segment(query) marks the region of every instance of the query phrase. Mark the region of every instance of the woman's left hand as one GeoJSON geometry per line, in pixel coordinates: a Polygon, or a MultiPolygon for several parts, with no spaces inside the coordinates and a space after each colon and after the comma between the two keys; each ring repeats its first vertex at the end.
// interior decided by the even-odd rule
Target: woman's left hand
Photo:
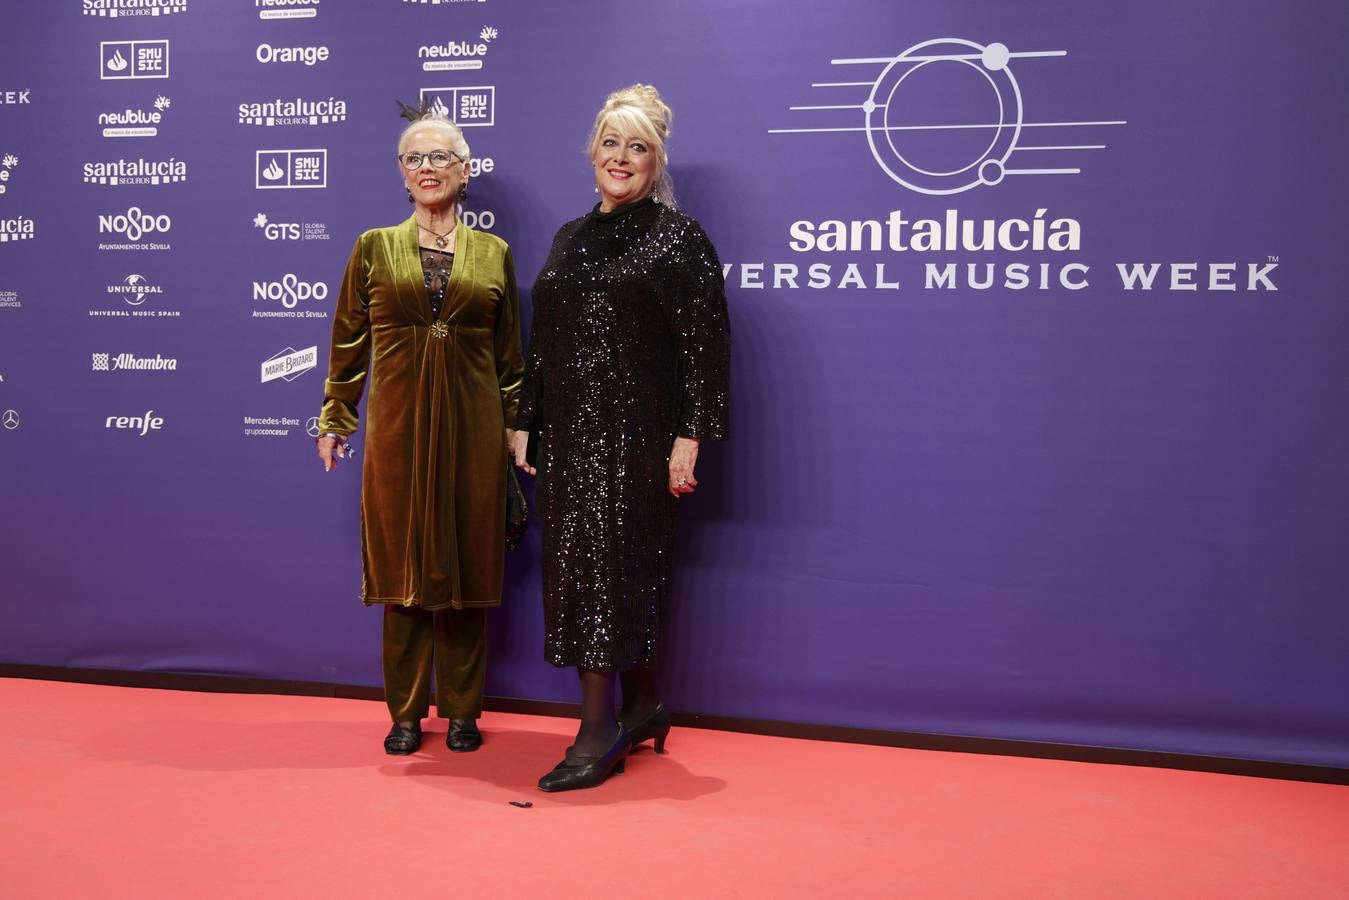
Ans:
{"type": "Polygon", "coordinates": [[[697,485],[694,470],[698,453],[699,440],[680,436],[675,439],[669,460],[669,480],[668,487],[671,494],[676,497],[693,492],[697,485]]]}

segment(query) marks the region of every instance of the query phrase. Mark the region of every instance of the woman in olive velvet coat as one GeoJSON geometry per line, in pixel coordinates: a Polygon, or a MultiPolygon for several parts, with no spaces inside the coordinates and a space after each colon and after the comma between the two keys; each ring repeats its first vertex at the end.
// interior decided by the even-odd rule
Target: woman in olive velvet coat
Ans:
{"type": "Polygon", "coordinates": [[[384,747],[391,754],[413,753],[421,743],[420,719],[428,713],[431,670],[436,671],[438,715],[452,720],[447,741],[452,750],[475,750],[482,742],[475,721],[480,712],[485,671],[485,608],[500,604],[503,572],[508,424],[514,422],[522,374],[516,285],[510,249],[500,238],[464,226],[457,213],[467,187],[469,150],[460,130],[443,117],[425,116],[408,127],[399,140],[399,161],[414,214],[402,224],[367,231],[356,240],[338,297],[317,449],[327,471],[349,454],[348,440],[358,427],[357,403],[368,385],[362,480],[363,603],[383,605],[383,658],[386,696],[393,722],[384,747]]]}

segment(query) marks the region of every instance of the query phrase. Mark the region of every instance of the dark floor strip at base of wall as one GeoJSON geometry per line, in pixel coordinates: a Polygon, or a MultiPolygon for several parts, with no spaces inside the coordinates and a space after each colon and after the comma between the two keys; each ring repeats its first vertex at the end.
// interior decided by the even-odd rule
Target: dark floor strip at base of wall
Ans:
{"type": "MultiPolygon", "coordinates": [[[[1128,749],[868,729],[683,713],[674,714],[675,725],[793,738],[864,744],[902,748],[1151,767],[1331,784],[1349,785],[1349,769],[1342,768],[1128,749]]],[[[0,677],[37,679],[116,686],[209,692],[315,696],[382,701],[382,689],[368,686],[213,675],[40,666],[0,663],[0,677]]],[[[577,718],[578,704],[488,696],[484,705],[490,711],[577,718]]]]}

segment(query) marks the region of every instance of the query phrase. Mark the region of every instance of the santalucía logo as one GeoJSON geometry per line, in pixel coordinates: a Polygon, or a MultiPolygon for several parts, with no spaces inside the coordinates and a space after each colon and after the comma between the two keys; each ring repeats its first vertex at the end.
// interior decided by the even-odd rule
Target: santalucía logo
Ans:
{"type": "Polygon", "coordinates": [[[173,158],[166,160],[150,160],[139,158],[132,160],[120,159],[104,162],[84,163],[83,168],[83,182],[109,185],[161,185],[187,181],[187,162],[173,158]]]}

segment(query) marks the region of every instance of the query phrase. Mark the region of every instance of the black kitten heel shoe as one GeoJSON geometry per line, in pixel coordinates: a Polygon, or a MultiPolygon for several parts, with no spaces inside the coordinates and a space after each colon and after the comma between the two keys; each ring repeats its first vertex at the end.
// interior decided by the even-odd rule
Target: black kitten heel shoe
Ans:
{"type": "Polygon", "coordinates": [[[447,745],[452,752],[472,752],[480,748],[483,742],[483,737],[476,724],[476,719],[452,719],[446,741],[447,745]]]}
{"type": "Polygon", "coordinates": [[[575,755],[573,748],[569,748],[563,761],[538,781],[538,788],[546,792],[556,792],[596,787],[604,782],[611,774],[624,772],[625,760],[630,748],[630,736],[620,723],[618,734],[613,744],[600,756],[575,755]]]}
{"type": "Polygon", "coordinates": [[[672,715],[662,702],[644,721],[632,725],[630,729],[631,743],[633,748],[647,740],[655,739],[655,753],[664,754],[666,740],[672,724],[672,715]]]}
{"type": "Polygon", "coordinates": [[[411,728],[404,727],[395,722],[384,741],[384,748],[387,755],[409,755],[416,752],[419,748],[422,740],[422,731],[419,723],[414,723],[411,728]]]}

